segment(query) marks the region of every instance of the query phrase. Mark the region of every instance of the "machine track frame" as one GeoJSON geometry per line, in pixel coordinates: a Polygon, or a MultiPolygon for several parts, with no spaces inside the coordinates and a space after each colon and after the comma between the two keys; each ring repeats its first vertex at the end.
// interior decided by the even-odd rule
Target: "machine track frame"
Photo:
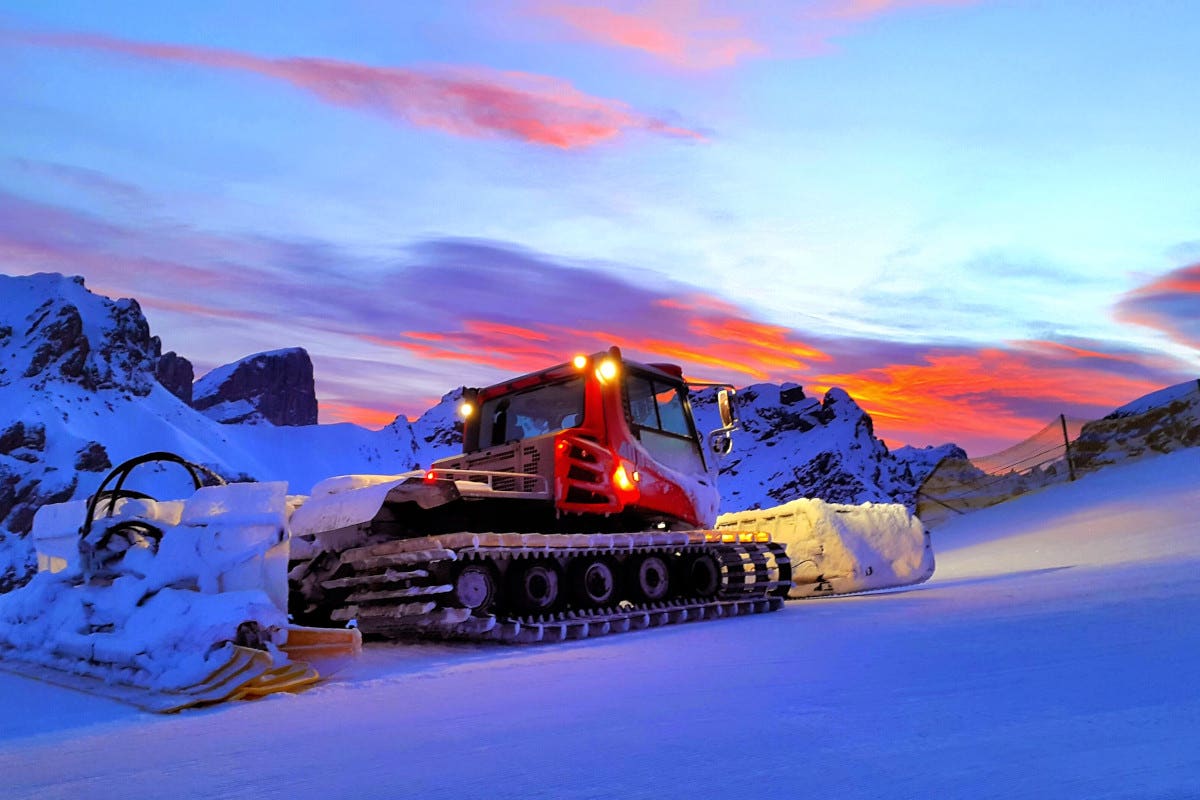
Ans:
{"type": "MultiPolygon", "coordinates": [[[[393,637],[404,636],[511,643],[553,642],[625,632],[664,625],[780,610],[791,584],[790,562],[783,546],[758,535],[698,530],[682,532],[657,531],[617,534],[452,533],[382,542],[342,552],[342,568],[321,587],[340,596],[331,617],[336,622],[354,622],[365,636],[393,637]],[[611,602],[579,602],[578,582],[561,580],[552,592],[546,585],[572,573],[572,566],[597,562],[611,564],[625,586],[611,593],[611,602]],[[540,612],[495,596],[504,594],[507,579],[537,565],[537,588],[553,596],[540,612]],[[660,560],[641,570],[652,577],[649,593],[631,585],[631,573],[653,558],[660,560]],[[636,602],[632,598],[658,593],[658,579],[665,583],[661,598],[636,602]],[[481,586],[487,574],[492,576],[493,586],[481,586]],[[694,567],[697,561],[706,559],[706,566],[694,567]],[[695,575],[680,574],[690,567],[695,575]]],[[[591,599],[606,595],[602,579],[591,599]]]]}

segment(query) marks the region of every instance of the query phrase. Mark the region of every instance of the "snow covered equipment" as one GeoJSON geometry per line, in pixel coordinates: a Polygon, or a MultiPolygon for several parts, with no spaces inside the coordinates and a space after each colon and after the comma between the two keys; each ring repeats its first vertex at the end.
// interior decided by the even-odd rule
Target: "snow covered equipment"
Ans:
{"type": "Polygon", "coordinates": [[[908,508],[899,504],[876,504],[848,505],[827,503],[818,499],[801,499],[771,508],[721,515],[716,524],[718,531],[767,531],[773,540],[785,544],[791,562],[794,585],[788,597],[803,598],[854,593],[923,583],[934,574],[935,560],[929,533],[908,508]]]}
{"type": "Polygon", "coordinates": [[[113,470],[90,499],[42,507],[35,517],[34,532],[40,571],[27,586],[0,597],[0,668],[128,702],[144,709],[161,712],[302,688],[315,682],[319,675],[307,662],[291,660],[285,651],[289,630],[286,608],[286,579],[288,539],[286,483],[224,484],[219,478],[171,453],[153,453],[125,462],[113,470]],[[188,499],[160,502],[124,486],[135,466],[175,464],[187,470],[196,491],[188,499]],[[215,485],[203,486],[202,475],[215,485]]]}
{"type": "Polygon", "coordinates": [[[292,515],[292,610],[298,619],[339,623],[355,621],[364,634],[386,637],[412,635],[510,642],[557,641],[686,621],[771,611],[781,608],[792,583],[785,548],[760,532],[727,533],[711,530],[718,508],[717,457],[729,451],[736,422],[728,389],[719,392],[723,426],[708,435],[707,446],[695,428],[686,380],[676,365],[629,362],[614,348],[463,395],[463,454],[439,460],[428,471],[389,476],[348,476],[324,480],[292,515]]]}

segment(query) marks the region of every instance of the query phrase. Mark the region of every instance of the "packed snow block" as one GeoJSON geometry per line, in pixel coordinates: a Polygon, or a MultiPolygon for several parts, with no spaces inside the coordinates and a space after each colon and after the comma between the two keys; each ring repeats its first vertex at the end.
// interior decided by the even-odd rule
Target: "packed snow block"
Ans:
{"type": "Polygon", "coordinates": [[[288,529],[287,524],[288,501],[286,482],[232,484],[201,488],[184,503],[179,525],[163,537],[155,564],[163,568],[152,577],[162,585],[193,576],[200,591],[212,594],[245,590],[264,590],[278,609],[287,612],[288,529]]]}
{"type": "Polygon", "coordinates": [[[904,505],[868,503],[857,505],[832,504],[816,499],[801,499],[771,508],[726,514],[718,518],[716,528],[723,530],[758,531],[769,533],[774,541],[785,544],[790,559],[794,585],[788,596],[797,598],[865,591],[922,583],[932,576],[936,565],[929,535],[920,521],[904,505]]]}

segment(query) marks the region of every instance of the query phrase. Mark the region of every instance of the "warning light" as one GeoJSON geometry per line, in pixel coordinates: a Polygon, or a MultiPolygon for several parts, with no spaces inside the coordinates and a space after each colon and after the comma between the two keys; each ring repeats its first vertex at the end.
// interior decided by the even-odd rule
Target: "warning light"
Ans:
{"type": "Polygon", "coordinates": [[[464,401],[459,405],[458,410],[459,414],[464,418],[469,418],[475,413],[475,406],[469,401],[464,401]]]}
{"type": "Polygon", "coordinates": [[[582,355],[576,355],[573,359],[572,363],[575,368],[579,370],[583,369],[587,366],[588,360],[586,356],[582,355]]]}
{"type": "Polygon", "coordinates": [[[425,483],[433,483],[437,482],[438,478],[436,471],[431,469],[425,472],[423,479],[425,483]]]}
{"type": "Polygon", "coordinates": [[[611,359],[604,359],[596,369],[596,375],[602,381],[606,382],[611,380],[616,377],[618,370],[616,362],[611,359]]]}

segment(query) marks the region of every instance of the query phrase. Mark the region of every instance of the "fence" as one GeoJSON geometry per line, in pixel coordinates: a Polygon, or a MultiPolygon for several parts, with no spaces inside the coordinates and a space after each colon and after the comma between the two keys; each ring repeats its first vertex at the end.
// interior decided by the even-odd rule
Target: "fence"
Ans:
{"type": "Polygon", "coordinates": [[[945,459],[937,465],[916,492],[917,514],[928,527],[933,527],[952,517],[1057,483],[1073,480],[1080,475],[1116,463],[1155,453],[1163,453],[1184,447],[1200,446],[1200,378],[1194,383],[1182,384],[1154,393],[1102,419],[1086,421],[1062,415],[1033,436],[1000,452],[971,460],[945,459]]]}

